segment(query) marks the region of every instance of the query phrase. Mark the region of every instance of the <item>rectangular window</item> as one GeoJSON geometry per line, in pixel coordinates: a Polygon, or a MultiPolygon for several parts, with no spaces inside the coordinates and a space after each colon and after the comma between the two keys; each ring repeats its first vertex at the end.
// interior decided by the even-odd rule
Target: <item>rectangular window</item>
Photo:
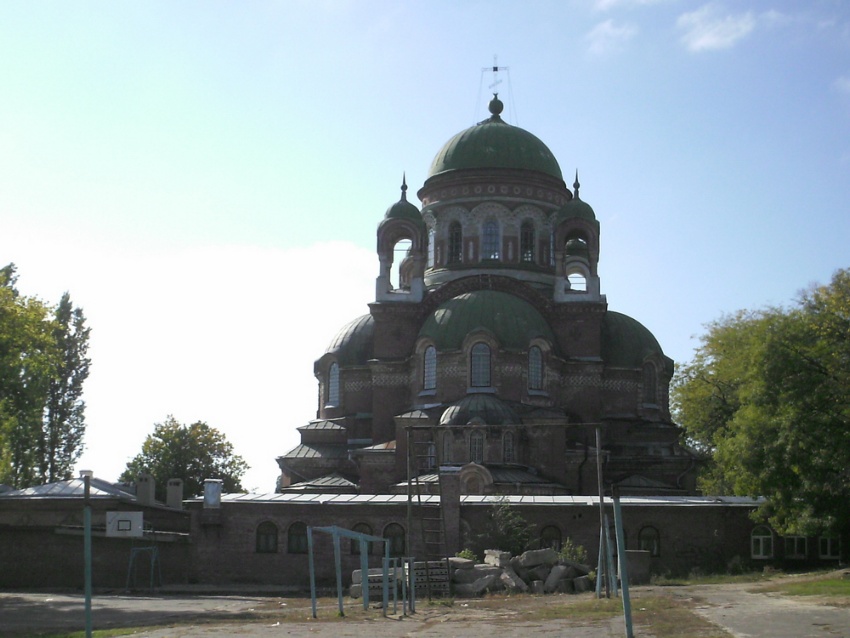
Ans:
{"type": "Polygon", "coordinates": [[[836,537],[820,537],[819,542],[819,558],[824,559],[840,559],[840,539],[836,537]]]}
{"type": "Polygon", "coordinates": [[[773,557],[772,536],[757,536],[755,534],[752,538],[752,559],[765,559],[773,557]]]}
{"type": "Polygon", "coordinates": [[[805,559],[807,556],[807,538],[800,536],[789,536],[784,538],[784,550],[785,558],[790,559],[805,559]]]}

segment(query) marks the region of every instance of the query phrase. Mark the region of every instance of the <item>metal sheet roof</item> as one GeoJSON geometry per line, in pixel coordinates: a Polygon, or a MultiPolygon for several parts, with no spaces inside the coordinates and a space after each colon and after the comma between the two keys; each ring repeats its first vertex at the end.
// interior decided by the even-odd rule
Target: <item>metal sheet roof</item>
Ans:
{"type": "MultiPolygon", "coordinates": [[[[0,498],[82,498],[85,492],[84,479],[80,478],[74,478],[53,483],[0,493],[0,498]]],[[[116,498],[135,501],[136,495],[121,487],[112,483],[92,477],[90,481],[90,498],[116,498]]]]}

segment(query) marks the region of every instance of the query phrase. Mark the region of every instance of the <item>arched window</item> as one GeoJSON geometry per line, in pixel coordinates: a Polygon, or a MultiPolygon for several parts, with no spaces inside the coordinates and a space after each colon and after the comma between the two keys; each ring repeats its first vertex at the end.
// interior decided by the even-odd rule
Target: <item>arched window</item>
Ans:
{"type": "Polygon", "coordinates": [[[470,385],[473,387],[490,387],[491,383],[490,356],[490,348],[484,343],[479,342],[473,345],[470,358],[470,385]]]}
{"type": "Polygon", "coordinates": [[[529,390],[541,390],[543,387],[543,361],[542,352],[540,348],[536,346],[532,346],[529,350],[528,357],[528,386],[529,390]]]}
{"type": "Polygon", "coordinates": [[[295,522],[288,528],[287,549],[288,553],[293,554],[304,554],[308,553],[307,527],[305,523],[301,522],[295,522]]]}
{"type": "Polygon", "coordinates": [[[540,548],[543,549],[551,548],[560,552],[562,540],[561,530],[556,526],[550,525],[542,528],[540,535],[540,548]]]}
{"type": "Polygon", "coordinates": [[[338,406],[340,402],[340,384],[339,367],[337,363],[333,362],[329,368],[328,379],[328,391],[327,406],[338,406]]]}
{"type": "Polygon", "coordinates": [[[437,357],[436,348],[433,346],[428,346],[424,352],[423,363],[423,390],[431,390],[435,389],[437,380],[436,375],[436,361],[437,357]]]}
{"type": "Polygon", "coordinates": [[[450,224],[449,229],[447,264],[460,263],[462,260],[462,230],[460,222],[455,221],[450,224]]]}
{"type": "Polygon", "coordinates": [[[515,440],[513,432],[506,432],[503,436],[503,447],[502,454],[504,463],[513,463],[516,461],[515,452],[515,440]]]}
{"type": "Polygon", "coordinates": [[[258,526],[256,532],[256,553],[276,553],[278,550],[278,528],[273,522],[265,521],[258,526]]]}
{"type": "MultiPolygon", "coordinates": [[[[356,523],[351,529],[355,532],[363,534],[372,535],[372,529],[367,523],[356,523]]],[[[360,551],[360,542],[354,539],[350,539],[350,553],[359,555],[360,551]]],[[[372,553],[372,542],[367,542],[367,547],[366,551],[368,555],[372,553]]]]}
{"type": "Polygon", "coordinates": [[[535,261],[534,247],[535,241],[535,232],[533,222],[527,220],[522,223],[520,234],[520,255],[522,263],[534,263],[535,261]]]}
{"type": "Polygon", "coordinates": [[[396,523],[391,523],[385,527],[383,537],[389,540],[390,556],[395,557],[403,557],[405,553],[405,535],[404,528],[400,525],[396,523]]]}
{"type": "Polygon", "coordinates": [[[500,258],[499,233],[498,222],[491,220],[484,223],[483,230],[482,255],[483,259],[497,260],[500,258]]]}
{"type": "Polygon", "coordinates": [[[435,267],[435,229],[430,229],[428,235],[428,267],[431,268],[435,267]]]}
{"type": "Polygon", "coordinates": [[[645,526],[638,532],[638,550],[649,551],[651,556],[656,557],[660,556],[660,536],[658,531],[655,527],[649,526],[645,526]]]}
{"type": "Polygon", "coordinates": [[[484,434],[480,431],[475,431],[470,434],[469,443],[469,455],[470,461],[480,464],[483,463],[484,457],[484,434]]]}
{"type": "Polygon", "coordinates": [[[647,361],[643,366],[643,402],[649,404],[655,404],[657,401],[657,380],[656,369],[653,363],[647,361]]]}
{"type": "Polygon", "coordinates": [[[773,557],[773,536],[771,530],[766,526],[759,526],[754,528],[751,534],[751,558],[756,559],[767,559],[773,557]]]}
{"type": "Polygon", "coordinates": [[[568,275],[569,290],[576,292],[587,292],[587,283],[584,274],[580,272],[573,272],[568,275]]]}
{"type": "Polygon", "coordinates": [[[451,459],[452,455],[451,453],[452,447],[452,433],[448,431],[443,434],[442,441],[442,454],[441,463],[445,465],[451,463],[451,459]]]}

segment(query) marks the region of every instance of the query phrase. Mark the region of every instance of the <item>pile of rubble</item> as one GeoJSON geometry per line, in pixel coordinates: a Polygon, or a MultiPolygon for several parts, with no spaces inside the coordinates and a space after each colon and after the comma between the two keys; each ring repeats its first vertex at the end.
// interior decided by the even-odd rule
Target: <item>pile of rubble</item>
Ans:
{"type": "Polygon", "coordinates": [[[518,556],[512,557],[510,553],[497,550],[485,550],[484,564],[476,564],[471,560],[458,557],[450,558],[452,577],[452,589],[455,595],[461,597],[475,597],[487,592],[503,590],[514,592],[529,592],[537,594],[558,592],[563,593],[578,593],[592,590],[594,585],[589,574],[590,567],[561,559],[552,548],[527,551],[518,556]]]}
{"type": "MultiPolygon", "coordinates": [[[[484,563],[477,564],[472,560],[459,557],[448,558],[448,570],[444,561],[428,563],[430,569],[425,569],[425,563],[415,563],[417,595],[422,595],[426,590],[425,580],[427,572],[431,579],[431,590],[443,595],[453,595],[459,597],[476,597],[488,592],[498,591],[543,593],[579,593],[592,590],[594,586],[588,566],[564,560],[552,549],[526,551],[521,555],[513,557],[510,553],[497,550],[485,550],[484,563]]],[[[370,596],[380,597],[382,588],[382,569],[370,569],[368,573],[370,596]]],[[[352,573],[351,597],[358,598],[362,595],[363,575],[359,569],[352,573]]],[[[390,581],[398,587],[403,576],[401,568],[396,566],[394,573],[390,571],[390,581]]]]}

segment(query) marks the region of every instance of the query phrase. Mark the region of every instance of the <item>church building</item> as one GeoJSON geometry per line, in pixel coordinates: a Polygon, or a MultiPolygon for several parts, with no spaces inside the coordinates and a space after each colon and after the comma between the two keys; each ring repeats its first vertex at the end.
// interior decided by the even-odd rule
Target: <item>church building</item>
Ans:
{"type": "Polygon", "coordinates": [[[366,313],[343,326],[314,364],[319,387],[317,418],[299,428],[301,443],[277,459],[281,472],[278,492],[405,493],[411,480],[419,491],[438,492],[438,471],[458,473],[462,495],[598,495],[597,454],[603,466],[605,485],[616,485],[622,495],[695,495],[696,457],[680,443],[680,430],[671,420],[668,397],[673,365],[651,332],[634,318],[610,309],[599,278],[600,224],[591,206],[580,198],[578,172],[570,191],[554,154],[536,135],[502,120],[503,103],[495,95],[489,105],[490,117],[452,137],[439,149],[417,194],[421,208],[409,201],[405,181],[399,201],[389,207],[377,228],[378,269],[375,296],[366,313]]]}

